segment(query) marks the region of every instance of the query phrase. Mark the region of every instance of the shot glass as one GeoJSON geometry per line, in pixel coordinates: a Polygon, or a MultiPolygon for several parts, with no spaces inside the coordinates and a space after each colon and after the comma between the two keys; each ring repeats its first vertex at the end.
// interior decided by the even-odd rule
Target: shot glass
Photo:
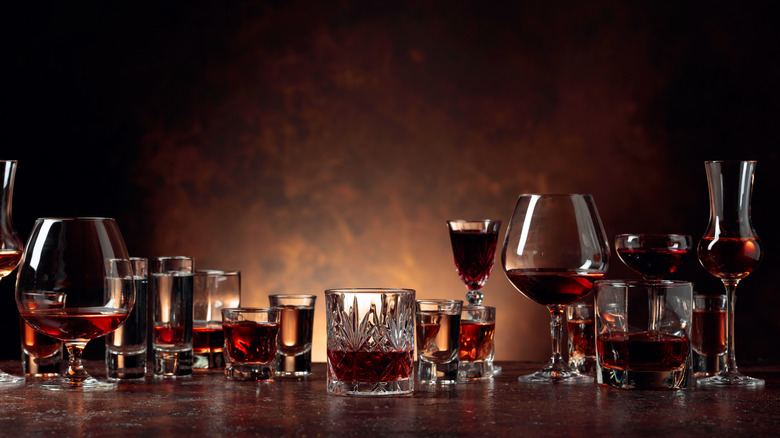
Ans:
{"type": "Polygon", "coordinates": [[[416,322],[418,370],[419,384],[457,384],[458,374],[460,331],[460,321],[463,302],[459,300],[416,300],[416,322]]]}
{"type": "Polygon", "coordinates": [[[693,369],[696,377],[716,376],[725,365],[727,346],[727,333],[726,324],[727,304],[726,295],[695,295],[693,299],[693,311],[691,337],[691,343],[693,351],[693,369]]]}
{"type": "Polygon", "coordinates": [[[276,354],[276,376],[305,376],[311,374],[311,356],[314,314],[316,295],[287,295],[275,294],[269,296],[269,306],[278,308],[280,312],[280,326],[276,354]]]}
{"type": "Polygon", "coordinates": [[[279,310],[275,308],[229,308],[222,310],[222,322],[225,341],[225,354],[228,359],[225,373],[228,379],[240,381],[268,381],[274,377],[276,365],[277,336],[279,329],[279,310]]]}
{"type": "Polygon", "coordinates": [[[325,291],[327,336],[327,390],[329,394],[350,395],[399,395],[412,394],[414,387],[414,323],[415,291],[410,289],[332,289],[325,291]]]}
{"type": "Polygon", "coordinates": [[[595,333],[594,308],[591,297],[571,304],[566,307],[567,328],[569,333],[568,344],[569,358],[568,362],[570,367],[581,374],[595,377],[596,372],[595,333]]]}
{"type": "Polygon", "coordinates": [[[161,257],[153,259],[151,279],[151,289],[153,300],[153,322],[154,375],[158,377],[176,377],[191,376],[193,359],[193,288],[194,278],[192,257],[161,257]]]}
{"type": "Polygon", "coordinates": [[[690,339],[692,306],[692,283],[679,281],[663,281],[645,282],[614,280],[597,281],[595,307],[596,315],[597,383],[625,389],[676,389],[688,387],[692,375],[690,339]]]}
{"type": "MultiPolygon", "coordinates": [[[[63,358],[63,342],[54,338],[45,335],[35,330],[20,318],[20,325],[23,374],[28,377],[37,378],[57,377],[60,372],[60,365],[63,358]]],[[[38,292],[34,293],[25,293],[24,298],[29,302],[28,307],[38,309],[42,308],[51,309],[63,308],[65,304],[65,294],[54,292],[38,292]]]]}
{"type": "Polygon", "coordinates": [[[460,326],[459,359],[459,378],[465,380],[477,380],[493,378],[495,372],[493,362],[495,349],[494,344],[495,320],[496,311],[494,307],[484,306],[471,306],[462,308],[460,326]]]}
{"type": "Polygon", "coordinates": [[[239,271],[205,270],[197,270],[194,277],[193,306],[193,368],[199,370],[219,369],[224,368],[225,364],[223,353],[224,341],[221,310],[225,308],[239,308],[240,300],[241,277],[239,271]]]}
{"type": "Polygon", "coordinates": [[[133,256],[130,260],[133,270],[133,278],[136,294],[135,303],[131,312],[124,324],[115,331],[107,335],[105,357],[107,377],[111,379],[133,379],[144,378],[146,373],[147,345],[148,259],[133,256]]]}

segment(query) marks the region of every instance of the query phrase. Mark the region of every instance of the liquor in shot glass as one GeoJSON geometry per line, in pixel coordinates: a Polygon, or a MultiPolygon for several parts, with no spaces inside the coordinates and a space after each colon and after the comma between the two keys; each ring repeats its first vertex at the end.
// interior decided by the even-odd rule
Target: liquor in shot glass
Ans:
{"type": "Polygon", "coordinates": [[[155,357],[154,364],[154,375],[160,377],[171,377],[188,376],[192,375],[193,351],[193,291],[194,275],[192,270],[193,258],[183,257],[165,257],[155,259],[151,277],[151,285],[154,308],[153,345],[155,357]]]}
{"type": "Polygon", "coordinates": [[[22,363],[23,373],[27,376],[36,377],[54,377],[60,374],[60,367],[63,356],[63,342],[59,340],[45,335],[37,331],[27,324],[24,320],[20,318],[20,324],[22,355],[22,363]]]}
{"type": "Polygon", "coordinates": [[[313,331],[313,325],[316,296],[312,295],[287,295],[275,294],[269,296],[269,302],[272,307],[277,307],[280,312],[279,320],[280,327],[278,336],[276,374],[280,376],[303,376],[311,374],[311,355],[313,331]]]}
{"type": "Polygon", "coordinates": [[[493,377],[494,373],[493,364],[494,354],[495,308],[484,306],[463,307],[460,324],[459,365],[459,372],[462,379],[488,379],[493,377]]]}
{"type": "Polygon", "coordinates": [[[223,319],[222,323],[225,340],[225,353],[228,357],[228,363],[226,369],[227,379],[243,381],[247,380],[256,381],[262,381],[271,380],[275,373],[277,342],[277,337],[279,330],[279,311],[275,308],[222,309],[223,319]]]}
{"type": "Polygon", "coordinates": [[[147,349],[147,312],[148,262],[146,258],[132,257],[130,261],[133,268],[133,278],[136,294],[135,303],[130,314],[123,325],[106,337],[106,350],[105,355],[107,374],[108,378],[123,379],[131,379],[144,378],[146,373],[147,349]]]}
{"type": "Polygon", "coordinates": [[[418,364],[418,374],[420,383],[433,384],[437,383],[446,384],[457,383],[459,358],[460,328],[462,301],[458,300],[417,300],[416,305],[416,321],[418,364]]]}
{"type": "Polygon", "coordinates": [[[568,344],[569,348],[569,366],[581,374],[595,376],[596,368],[595,325],[593,303],[589,298],[588,301],[578,301],[566,307],[566,314],[567,326],[569,334],[568,344]]]}
{"type": "Polygon", "coordinates": [[[199,370],[224,369],[225,363],[223,350],[224,340],[221,309],[226,308],[235,308],[240,306],[241,278],[240,271],[210,270],[196,270],[194,280],[193,305],[193,368],[199,370]]]}
{"type": "Polygon", "coordinates": [[[691,346],[693,350],[694,362],[694,373],[698,377],[716,376],[725,365],[727,346],[727,306],[726,295],[694,295],[691,335],[691,346]]]}

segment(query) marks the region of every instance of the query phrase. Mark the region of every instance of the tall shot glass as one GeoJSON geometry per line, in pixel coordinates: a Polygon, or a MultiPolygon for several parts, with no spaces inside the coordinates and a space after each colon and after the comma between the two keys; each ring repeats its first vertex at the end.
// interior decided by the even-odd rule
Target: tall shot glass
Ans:
{"type": "Polygon", "coordinates": [[[569,351],[569,357],[568,361],[569,367],[581,374],[595,377],[596,367],[595,324],[593,298],[589,296],[566,306],[566,315],[567,327],[569,334],[568,341],[569,351]]]}
{"type": "Polygon", "coordinates": [[[269,303],[271,307],[278,308],[280,313],[279,319],[280,323],[276,354],[276,376],[305,376],[311,374],[311,355],[313,331],[313,325],[316,295],[289,295],[275,294],[269,296],[269,303]]]}
{"type": "Polygon", "coordinates": [[[249,381],[265,381],[272,380],[275,374],[276,360],[277,337],[279,329],[279,310],[275,308],[235,308],[231,309],[222,309],[222,321],[225,340],[225,354],[228,358],[225,373],[228,380],[249,381]]]}
{"type": "Polygon", "coordinates": [[[693,314],[691,344],[693,350],[694,370],[696,377],[707,377],[716,375],[725,368],[727,347],[727,295],[694,295],[693,302],[693,314]]]}
{"type": "Polygon", "coordinates": [[[194,280],[193,317],[193,341],[194,369],[204,370],[224,368],[225,362],[223,353],[224,341],[221,309],[226,308],[236,308],[240,305],[241,276],[239,271],[205,270],[196,270],[194,280]]]}
{"type": "Polygon", "coordinates": [[[425,384],[452,384],[457,383],[460,333],[460,322],[463,301],[459,300],[416,300],[416,323],[419,382],[425,384]]]}
{"type": "Polygon", "coordinates": [[[144,378],[146,373],[147,347],[147,310],[148,262],[147,258],[131,257],[130,261],[133,269],[133,278],[136,294],[135,304],[130,314],[123,325],[106,337],[106,346],[105,357],[107,373],[107,377],[113,379],[131,379],[144,378]]]}
{"type": "Polygon", "coordinates": [[[191,376],[193,360],[193,287],[194,280],[193,257],[162,257],[153,259],[151,286],[153,301],[153,326],[154,374],[158,377],[174,377],[191,376]]]}
{"type": "Polygon", "coordinates": [[[412,393],[414,386],[414,321],[415,291],[410,289],[332,289],[325,291],[327,332],[327,361],[328,365],[327,390],[329,394],[352,395],[403,395],[412,393]]]}

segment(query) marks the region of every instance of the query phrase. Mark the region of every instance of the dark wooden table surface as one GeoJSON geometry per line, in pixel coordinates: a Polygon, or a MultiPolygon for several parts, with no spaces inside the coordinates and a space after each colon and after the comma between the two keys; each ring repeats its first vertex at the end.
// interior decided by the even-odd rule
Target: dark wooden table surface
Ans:
{"type": "MultiPolygon", "coordinates": [[[[0,392],[0,436],[251,436],[387,436],[391,435],[448,436],[742,436],[780,436],[780,364],[742,366],[751,375],[767,379],[766,388],[753,390],[737,389],[714,390],[698,388],[680,391],[626,391],[595,385],[531,385],[517,383],[517,377],[535,370],[540,365],[531,363],[503,362],[503,374],[492,381],[468,383],[428,390],[416,390],[412,397],[349,397],[327,395],[325,388],[325,364],[313,364],[314,375],[304,380],[281,380],[262,384],[227,381],[220,373],[198,374],[191,378],[179,380],[151,379],[120,384],[117,391],[90,393],[54,392],[27,386],[0,392]]],[[[19,363],[0,361],[0,368],[15,375],[20,371],[19,363]]],[[[87,366],[95,376],[101,373],[99,361],[87,366]]]]}

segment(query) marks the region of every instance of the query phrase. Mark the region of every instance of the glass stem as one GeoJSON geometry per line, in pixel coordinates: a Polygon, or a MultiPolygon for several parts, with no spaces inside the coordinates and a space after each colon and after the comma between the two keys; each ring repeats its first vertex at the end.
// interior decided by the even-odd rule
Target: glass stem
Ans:
{"type": "Polygon", "coordinates": [[[80,382],[90,378],[90,376],[83,367],[82,358],[82,354],[86,344],[85,342],[66,342],[66,346],[69,356],[69,360],[68,369],[65,374],[65,377],[70,380],[72,384],[79,384],[80,382]]]}
{"type": "Polygon", "coordinates": [[[565,306],[555,305],[548,306],[551,316],[551,323],[552,355],[550,360],[549,367],[555,370],[565,370],[568,368],[563,359],[561,352],[562,351],[563,333],[564,307],[565,306]]]}
{"type": "Polygon", "coordinates": [[[481,287],[476,289],[469,289],[469,290],[466,296],[468,304],[468,306],[481,306],[483,299],[483,295],[481,292],[481,287]]]}
{"type": "Polygon", "coordinates": [[[735,293],[739,280],[724,280],[723,282],[726,290],[727,306],[726,320],[727,328],[727,356],[724,371],[720,374],[727,375],[735,375],[739,374],[736,363],[735,350],[734,327],[735,305],[736,297],[735,293]]]}

